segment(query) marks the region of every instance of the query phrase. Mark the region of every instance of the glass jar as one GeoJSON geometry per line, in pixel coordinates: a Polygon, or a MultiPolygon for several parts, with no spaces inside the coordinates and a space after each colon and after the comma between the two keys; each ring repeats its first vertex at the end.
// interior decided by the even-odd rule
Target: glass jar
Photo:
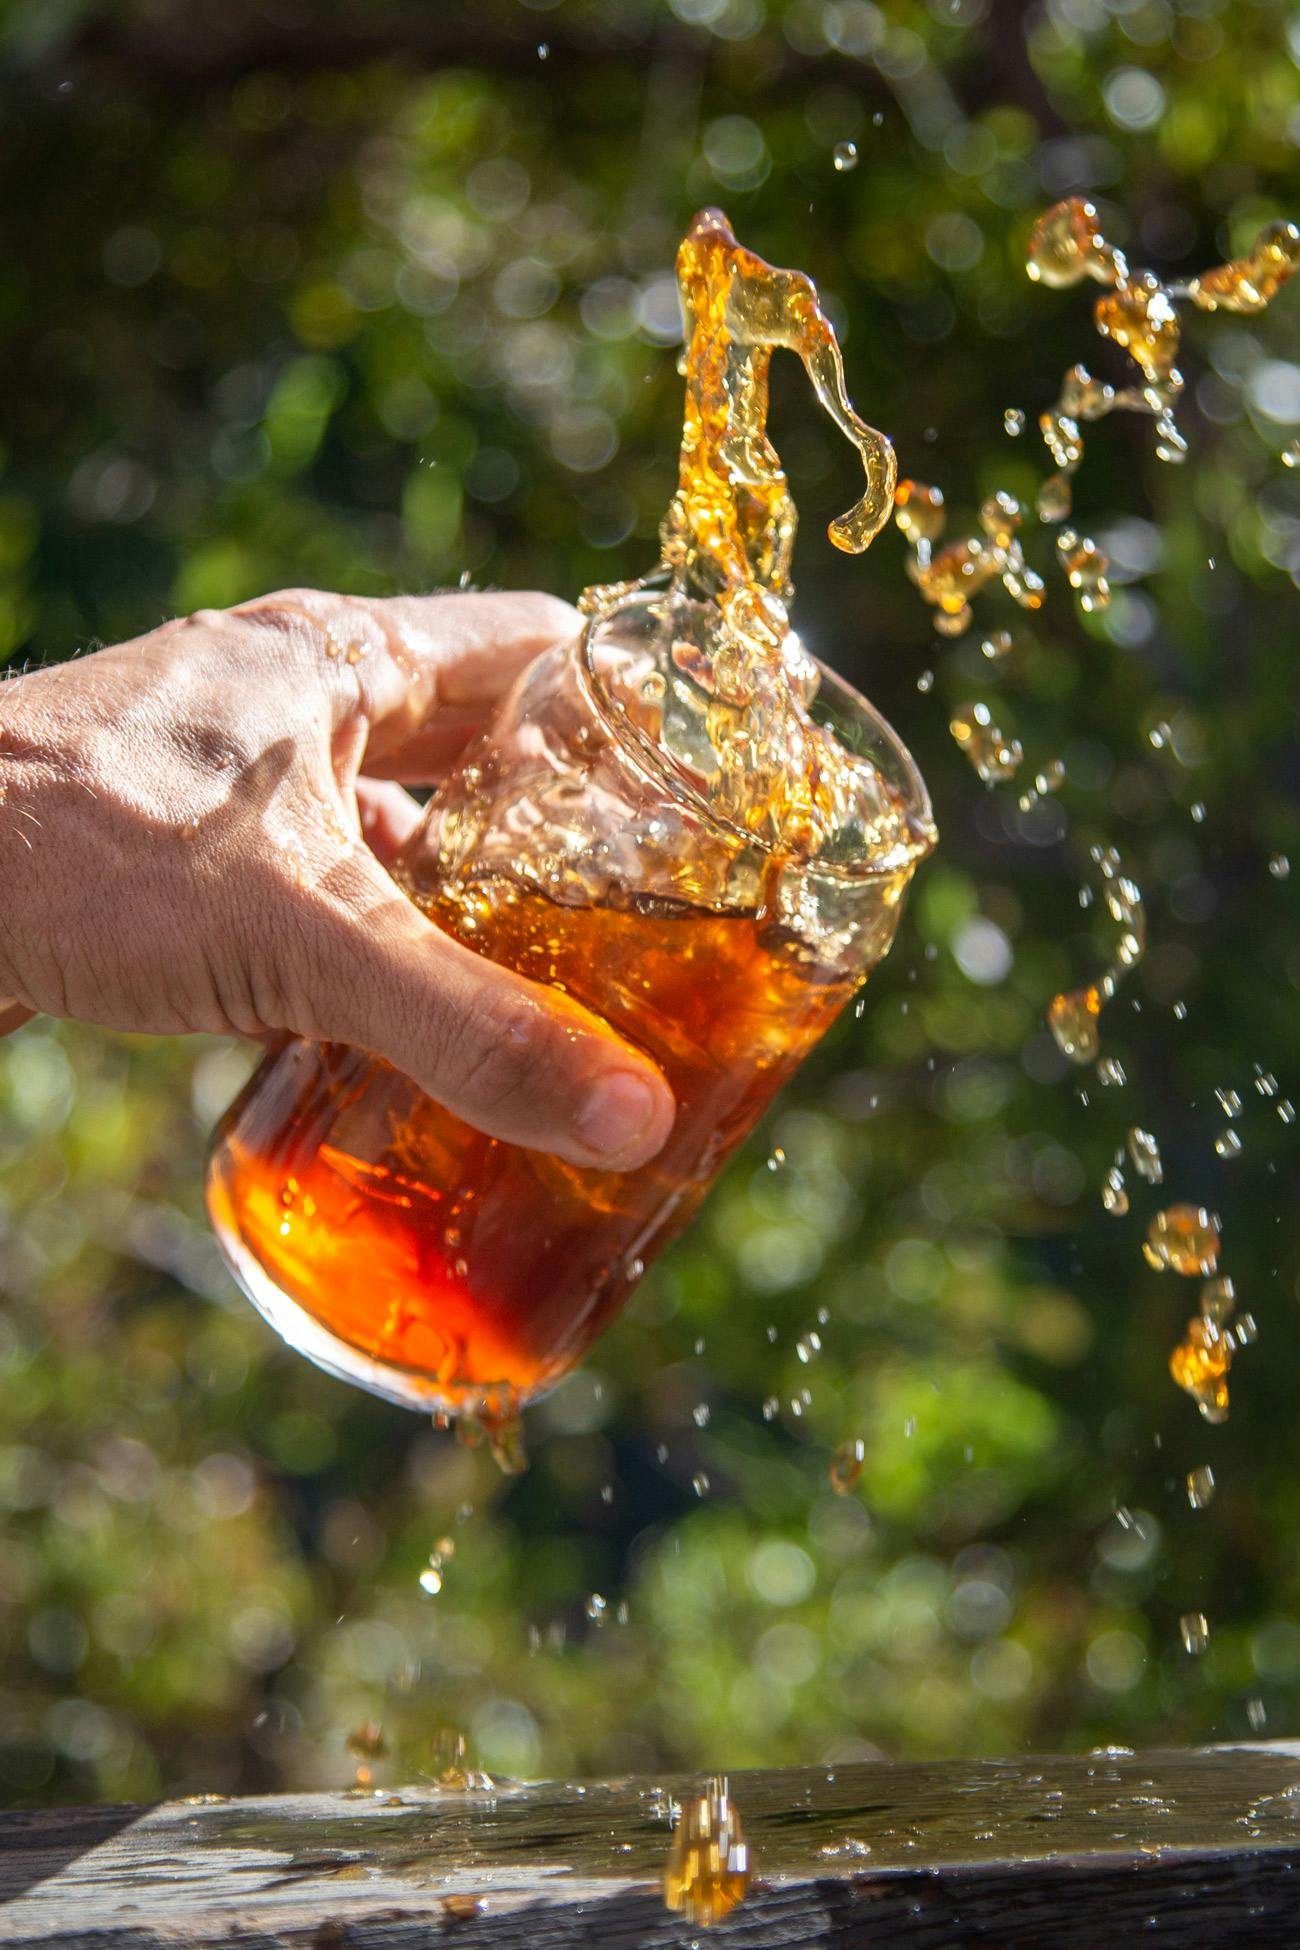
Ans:
{"type": "Polygon", "coordinates": [[[499,1420],[564,1376],[622,1307],[649,1262],[685,1225],[724,1164],[778,1090],[889,948],[912,869],[935,840],[925,788],[904,746],[868,704],[832,673],[822,672],[811,714],[861,759],[872,788],[862,818],[825,855],[800,859],[711,805],[708,742],[693,733],[689,691],[675,680],[683,646],[706,636],[717,609],[674,591],[639,591],[527,668],[489,728],[439,791],[395,869],[400,884],[431,920],[469,947],[582,1002],[659,1065],[676,1095],[677,1119],[662,1153],[634,1172],[591,1170],[487,1136],[462,1122],[388,1064],[352,1048],[292,1042],[267,1058],[221,1122],[212,1150],[207,1201],[219,1241],[244,1291],[287,1342],[333,1373],[414,1408],[499,1420]],[[653,731],[676,709],[681,720],[668,743],[653,731]]]}

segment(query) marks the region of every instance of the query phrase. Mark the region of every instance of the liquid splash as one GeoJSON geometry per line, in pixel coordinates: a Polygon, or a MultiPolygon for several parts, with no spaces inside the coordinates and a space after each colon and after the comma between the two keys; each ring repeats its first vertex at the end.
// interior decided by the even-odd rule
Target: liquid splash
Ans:
{"type": "Polygon", "coordinates": [[[851,1438],[839,1443],[832,1454],[829,1470],[829,1480],[832,1489],[839,1495],[848,1494],[860,1481],[865,1465],[865,1441],[861,1438],[851,1438]]]}
{"type": "Polygon", "coordinates": [[[466,1736],[453,1727],[442,1727],[434,1734],[432,1745],[435,1786],[447,1793],[489,1792],[495,1786],[492,1778],[472,1763],[466,1736]]]}
{"type": "Polygon", "coordinates": [[[1026,561],[1018,532],[1024,516],[1019,501],[1001,490],[985,500],[980,509],[978,533],[947,544],[936,552],[934,545],[943,535],[946,518],[942,493],[938,488],[908,478],[898,484],[894,499],[895,522],[909,547],[906,571],[926,602],[935,609],[934,627],[941,635],[960,636],[973,622],[972,597],[997,580],[1023,609],[1038,610],[1044,599],[1044,583],[1026,561]]]}
{"type": "Polygon", "coordinates": [[[1049,1006],[1047,1023],[1059,1048],[1069,1060],[1082,1066],[1095,1061],[1100,1051],[1098,1020],[1103,1006],[1113,998],[1124,975],[1140,963],[1146,949],[1146,920],[1142,893],[1136,882],[1125,871],[1121,857],[1114,848],[1094,847],[1092,857],[1102,878],[1106,910],[1119,929],[1113,962],[1094,983],[1055,996],[1049,1006]]]}
{"type": "Polygon", "coordinates": [[[1188,1322],[1184,1337],[1170,1355],[1170,1372],[1176,1384],[1193,1399],[1204,1418],[1213,1425],[1226,1421],[1229,1409],[1229,1388],[1227,1378],[1234,1352],[1232,1339],[1212,1321],[1198,1314],[1188,1322]]]}
{"type": "Polygon", "coordinates": [[[1013,778],[1023,760],[1023,748],[1019,740],[1007,737],[993,719],[989,706],[983,702],[969,702],[956,706],[948,728],[954,740],[970,761],[981,781],[988,786],[1013,778]]]}
{"type": "Polygon", "coordinates": [[[750,1878],[749,1854],[736,1807],[730,1796],[726,1779],[714,1776],[703,1790],[683,1803],[664,1876],[663,1893],[666,1908],[683,1915],[692,1926],[708,1926],[722,1919],[744,1899],[750,1878]]]}
{"type": "MultiPolygon", "coordinates": [[[[1084,427],[1120,410],[1139,413],[1154,419],[1157,456],[1171,464],[1184,460],[1188,446],[1174,415],[1185,385],[1176,363],[1181,343],[1180,302],[1210,312],[1221,309],[1248,314],[1262,311],[1300,266],[1300,227],[1286,221],[1267,224],[1246,254],[1182,285],[1163,280],[1150,270],[1131,269],[1124,254],[1102,236],[1094,204],[1075,196],[1055,204],[1037,220],[1029,240],[1026,269],[1031,280],[1060,289],[1090,279],[1106,287],[1092,308],[1097,333],[1126,353],[1138,369],[1139,383],[1118,387],[1095,377],[1082,362],[1066,369],[1056,401],[1039,416],[1039,429],[1054,467],[1038,489],[1034,511],[1050,526],[1065,522],[1073,506],[1073,479],[1084,456],[1084,427]]],[[[900,482],[895,498],[895,520],[909,546],[907,572],[935,613],[935,628],[944,635],[961,635],[972,621],[971,598],[998,580],[1022,607],[1035,610],[1043,604],[1043,579],[1026,564],[1019,536],[1024,513],[1014,497],[1000,490],[981,505],[978,532],[936,550],[946,519],[940,489],[911,479],[900,482]]],[[[1056,556],[1085,613],[1102,610],[1110,600],[1107,557],[1092,539],[1068,527],[1057,537],[1056,556]]],[[[1027,416],[1017,407],[1004,413],[1004,430],[1015,438],[1023,429],[1027,416]]],[[[1282,460],[1295,465],[1289,449],[1282,460]]]]}
{"type": "Polygon", "coordinates": [[[1208,1624],[1204,1613],[1184,1613],[1179,1622],[1180,1636],[1184,1649],[1189,1656],[1200,1656],[1208,1647],[1209,1633],[1208,1624]]]}
{"type": "Polygon", "coordinates": [[[345,1748],[356,1762],[354,1788],[368,1791],[374,1784],[373,1763],[387,1755],[388,1747],[381,1725],[373,1721],[365,1721],[352,1728],[345,1738],[345,1748]]]}
{"type": "MultiPolygon", "coordinates": [[[[456,1416],[455,1429],[457,1440],[466,1448],[476,1448],[485,1444],[501,1472],[509,1477],[526,1473],[528,1461],[523,1420],[516,1391],[507,1383],[497,1387],[479,1390],[467,1395],[456,1416]]],[[[446,1414],[435,1415],[435,1426],[446,1426],[446,1414]]]]}
{"type": "Polygon", "coordinates": [[[1205,1208],[1187,1203],[1179,1203],[1163,1209],[1151,1221],[1143,1251],[1148,1263],[1158,1270],[1171,1270],[1185,1277],[1212,1275],[1216,1270],[1220,1247],[1219,1227],[1205,1208]]]}
{"type": "Polygon", "coordinates": [[[1134,1125],[1127,1133],[1127,1147],[1135,1169],[1146,1182],[1154,1186],[1161,1184],[1163,1180],[1163,1165],[1157,1141],[1153,1134],[1134,1125]]]}
{"type": "Polygon", "coordinates": [[[791,567],[798,518],[785,471],[767,433],[770,359],[782,347],[799,356],[821,405],[860,457],[867,486],[859,501],[829,524],[829,540],[842,551],[865,551],[892,513],[897,470],[891,442],[859,417],[848,396],[838,341],[808,276],[769,264],[739,243],[720,210],[699,212],[679,249],[676,274],[688,333],[681,367],[686,383],[678,485],[660,530],[661,559],[649,576],[631,583],[593,586],[579,600],[587,614],[609,613],[667,578],[670,591],[707,601],[699,640],[675,644],[672,670],[642,691],[642,730],[690,768],[718,813],[802,860],[837,846],[845,853],[866,851],[861,835],[878,836],[889,813],[875,767],[847,751],[810,713],[820,674],[790,627],[791,567]]]}
{"type": "Polygon", "coordinates": [[[455,1553],[455,1542],[453,1538],[446,1536],[439,1539],[431,1552],[427,1564],[418,1577],[419,1588],[428,1596],[437,1596],[443,1587],[446,1565],[455,1553]]]}
{"type": "Polygon", "coordinates": [[[1026,270],[1031,279],[1059,289],[1089,278],[1105,287],[1092,308],[1097,333],[1127,353],[1139,370],[1140,384],[1116,387],[1097,379],[1080,363],[1066,371],[1057,401],[1039,417],[1040,432],[1057,469],[1039,491],[1038,513],[1047,522],[1063,521],[1072,506],[1071,480],[1084,456],[1082,425],[1121,410],[1146,414],[1154,420],[1157,456],[1169,464],[1183,461],[1188,447],[1174,417],[1185,383],[1176,363],[1181,344],[1180,300],[1210,312],[1221,309],[1248,314],[1262,311],[1300,266],[1300,228],[1287,222],[1273,222],[1261,230],[1247,253],[1184,284],[1168,283],[1151,270],[1131,269],[1123,252],[1104,239],[1093,203],[1074,196],[1055,205],[1036,222],[1029,243],[1026,270]]]}

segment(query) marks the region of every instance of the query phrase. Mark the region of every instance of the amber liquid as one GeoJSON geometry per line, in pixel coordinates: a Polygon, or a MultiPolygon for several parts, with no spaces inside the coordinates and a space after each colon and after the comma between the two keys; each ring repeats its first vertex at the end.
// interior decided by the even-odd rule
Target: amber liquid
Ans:
{"type": "Polygon", "coordinates": [[[346,1048],[293,1043],[265,1063],[222,1122],[213,1156],[208,1199],[216,1230],[236,1259],[250,1255],[273,1284],[340,1341],[409,1379],[404,1394],[456,1412],[504,1390],[502,1409],[545,1388],[573,1365],[623,1304],[649,1258],[684,1225],[722,1164],[859,983],[816,964],[806,945],[752,912],[716,912],[660,902],[629,908],[560,906],[526,884],[497,875],[423,904],[434,920],[492,959],[584,1001],[660,1065],[678,1100],[677,1122],[662,1154],[631,1174],[589,1170],[485,1136],[450,1114],[386,1064],[346,1048]]]}

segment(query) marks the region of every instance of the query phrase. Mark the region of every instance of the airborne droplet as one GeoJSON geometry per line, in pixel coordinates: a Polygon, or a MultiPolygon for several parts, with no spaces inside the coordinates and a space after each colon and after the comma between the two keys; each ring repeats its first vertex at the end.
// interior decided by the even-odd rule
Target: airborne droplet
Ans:
{"type": "Polygon", "coordinates": [[[1180,1636],[1185,1651],[1192,1656],[1198,1656],[1204,1652],[1208,1644],[1208,1624],[1204,1614],[1199,1612],[1184,1614],[1179,1622],[1180,1636]]]}
{"type": "Polygon", "coordinates": [[[994,721],[988,705],[982,702],[970,702],[956,706],[949,728],[954,739],[967,756],[982,781],[991,784],[1012,778],[1023,760],[1023,749],[1019,740],[1007,738],[994,721]]]}
{"type": "Polygon", "coordinates": [[[1218,1227],[1204,1207],[1181,1203],[1166,1208],[1155,1215],[1150,1224],[1143,1251],[1148,1263],[1159,1270],[1172,1270],[1186,1277],[1214,1274],[1217,1265],[1220,1241],[1218,1227]]]}
{"type": "Polygon", "coordinates": [[[845,140],[835,145],[832,156],[834,169],[840,173],[848,173],[856,168],[859,160],[857,146],[853,141],[845,140]]]}
{"type": "Polygon", "coordinates": [[[865,1461],[865,1441],[861,1438],[851,1438],[840,1443],[832,1454],[829,1471],[829,1477],[832,1489],[838,1494],[846,1494],[854,1488],[862,1474],[865,1461]]]}
{"type": "Polygon", "coordinates": [[[1163,1180],[1163,1168],[1157,1141],[1153,1134],[1135,1126],[1130,1129],[1127,1135],[1128,1150],[1135,1169],[1144,1180],[1153,1185],[1159,1185],[1163,1180]]]}
{"type": "Polygon", "coordinates": [[[1095,1060],[1100,1048],[1097,1024],[1101,1003],[1100,992],[1094,984],[1087,988],[1059,994],[1053,998],[1048,1011],[1048,1025],[1061,1052],[1071,1061],[1083,1065],[1095,1060]]]}

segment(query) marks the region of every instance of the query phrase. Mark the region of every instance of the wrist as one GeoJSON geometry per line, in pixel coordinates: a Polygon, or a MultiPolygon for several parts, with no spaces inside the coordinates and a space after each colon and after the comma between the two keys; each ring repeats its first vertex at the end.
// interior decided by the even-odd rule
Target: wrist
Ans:
{"type": "Polygon", "coordinates": [[[67,895],[67,879],[60,863],[70,824],[58,800],[80,784],[85,789],[84,762],[61,730],[54,706],[54,669],[0,680],[0,1002],[32,1010],[41,1006],[33,994],[51,958],[54,922],[67,895]]]}

